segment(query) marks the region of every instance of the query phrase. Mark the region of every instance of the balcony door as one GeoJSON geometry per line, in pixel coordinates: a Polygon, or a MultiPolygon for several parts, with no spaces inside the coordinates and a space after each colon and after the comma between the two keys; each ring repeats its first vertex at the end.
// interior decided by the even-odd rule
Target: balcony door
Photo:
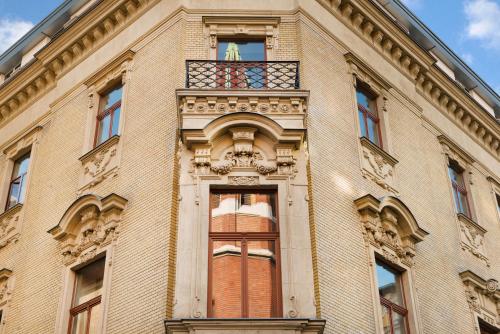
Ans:
{"type": "Polygon", "coordinates": [[[240,89],[249,88],[259,89],[267,87],[266,68],[266,52],[264,40],[259,39],[243,40],[238,40],[231,39],[227,40],[218,40],[217,57],[218,62],[217,69],[218,84],[219,88],[225,88],[240,89]]]}
{"type": "Polygon", "coordinates": [[[210,197],[209,260],[208,316],[214,318],[270,318],[282,316],[281,295],[281,286],[278,218],[276,193],[272,191],[253,190],[251,191],[212,191],[210,197]]]}

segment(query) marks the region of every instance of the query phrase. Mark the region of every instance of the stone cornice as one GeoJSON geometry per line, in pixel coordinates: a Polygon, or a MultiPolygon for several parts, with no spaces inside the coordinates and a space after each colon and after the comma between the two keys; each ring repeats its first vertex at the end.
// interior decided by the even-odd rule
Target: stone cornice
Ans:
{"type": "Polygon", "coordinates": [[[368,1],[350,0],[317,0],[321,5],[337,17],[356,33],[371,45],[405,75],[416,84],[417,90],[440,110],[498,159],[500,154],[499,150],[500,142],[500,124],[492,117],[474,100],[454,82],[435,66],[435,60],[430,54],[421,48],[400,28],[386,15],[373,4],[368,1]]]}
{"type": "Polygon", "coordinates": [[[137,18],[147,8],[159,0],[105,0],[88,13],[71,25],[36,55],[36,60],[18,75],[4,85],[0,91],[0,126],[4,125],[7,121],[31,103],[38,97],[49,89],[53,87],[58,78],[82,61],[94,50],[122,30],[137,18]]]}

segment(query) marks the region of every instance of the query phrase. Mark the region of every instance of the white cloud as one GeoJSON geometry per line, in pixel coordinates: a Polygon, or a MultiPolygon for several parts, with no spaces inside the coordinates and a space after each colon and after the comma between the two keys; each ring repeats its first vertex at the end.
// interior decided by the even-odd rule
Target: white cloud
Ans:
{"type": "Polygon", "coordinates": [[[471,64],[472,64],[474,59],[472,54],[468,53],[463,53],[461,56],[461,57],[466,63],[470,65],[471,64]]]}
{"type": "Polygon", "coordinates": [[[33,27],[33,23],[23,20],[11,19],[7,19],[3,18],[5,19],[0,19],[0,54],[6,50],[19,39],[27,32],[33,27]]]}
{"type": "Polygon", "coordinates": [[[484,43],[484,46],[494,49],[500,50],[500,4],[494,0],[467,0],[464,5],[465,14],[467,19],[466,35],[470,38],[479,40],[484,43]]]}

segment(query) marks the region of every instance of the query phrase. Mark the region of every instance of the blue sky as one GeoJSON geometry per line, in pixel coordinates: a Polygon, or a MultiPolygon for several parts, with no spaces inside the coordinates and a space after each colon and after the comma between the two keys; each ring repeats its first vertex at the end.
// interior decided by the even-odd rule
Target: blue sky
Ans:
{"type": "MultiPolygon", "coordinates": [[[[500,94],[500,0],[401,0],[427,25],[478,74],[496,91],[500,94]]],[[[41,20],[60,4],[63,0],[0,0],[0,53],[4,51],[34,25],[41,20]]]]}

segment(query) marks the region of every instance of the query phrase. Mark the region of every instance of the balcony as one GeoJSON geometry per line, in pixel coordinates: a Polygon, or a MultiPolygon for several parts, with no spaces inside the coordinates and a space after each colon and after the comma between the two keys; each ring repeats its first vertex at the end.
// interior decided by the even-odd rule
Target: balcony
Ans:
{"type": "Polygon", "coordinates": [[[222,61],[200,60],[186,60],[186,88],[191,89],[217,89],[221,90],[242,89],[275,90],[286,90],[299,89],[300,85],[299,78],[299,61],[222,61]]]}

